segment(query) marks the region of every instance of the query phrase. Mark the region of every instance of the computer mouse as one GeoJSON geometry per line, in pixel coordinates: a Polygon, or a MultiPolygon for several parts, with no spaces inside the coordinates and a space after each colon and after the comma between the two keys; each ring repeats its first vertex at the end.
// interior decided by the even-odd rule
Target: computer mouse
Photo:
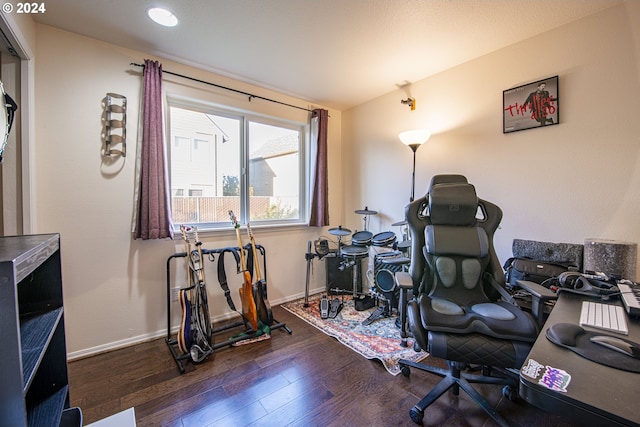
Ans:
{"type": "Polygon", "coordinates": [[[640,359],[640,348],[638,346],[618,338],[612,336],[598,335],[590,338],[590,341],[594,343],[637,359],[640,359]]]}

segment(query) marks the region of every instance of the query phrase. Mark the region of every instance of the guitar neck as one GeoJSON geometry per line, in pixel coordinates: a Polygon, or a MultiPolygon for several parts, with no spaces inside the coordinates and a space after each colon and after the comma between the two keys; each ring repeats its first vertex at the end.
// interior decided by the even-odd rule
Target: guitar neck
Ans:
{"type": "Polygon", "coordinates": [[[258,255],[254,237],[250,226],[248,222],[247,225],[247,232],[249,237],[253,255],[253,263],[255,268],[256,278],[256,282],[260,282],[261,280],[261,275],[258,258],[257,254],[258,255]]]}
{"type": "Polygon", "coordinates": [[[242,270],[245,271],[247,270],[246,261],[244,254],[241,236],[240,237],[240,232],[239,228],[236,228],[237,242],[239,249],[239,255],[240,257],[242,270]]]}
{"type": "Polygon", "coordinates": [[[261,280],[261,274],[259,265],[258,252],[256,247],[255,242],[252,237],[251,241],[253,256],[256,275],[256,282],[260,282],[261,280]]]}
{"type": "MultiPolygon", "coordinates": [[[[187,257],[187,269],[189,269],[189,263],[191,263],[191,247],[189,239],[187,233],[187,227],[181,224],[180,228],[184,241],[185,241],[187,257]]],[[[187,277],[188,275],[188,286],[191,287],[193,283],[192,276],[188,271],[187,277]]]]}

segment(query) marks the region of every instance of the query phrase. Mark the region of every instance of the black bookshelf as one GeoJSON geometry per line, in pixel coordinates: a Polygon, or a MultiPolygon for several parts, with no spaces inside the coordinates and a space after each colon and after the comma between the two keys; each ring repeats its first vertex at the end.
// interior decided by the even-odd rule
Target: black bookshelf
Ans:
{"type": "Polygon", "coordinates": [[[3,344],[0,348],[0,376],[3,380],[3,385],[0,389],[0,427],[9,426],[80,426],[82,422],[81,411],[77,408],[70,408],[64,324],[60,251],[60,239],[58,234],[0,237],[0,340],[3,344]]]}

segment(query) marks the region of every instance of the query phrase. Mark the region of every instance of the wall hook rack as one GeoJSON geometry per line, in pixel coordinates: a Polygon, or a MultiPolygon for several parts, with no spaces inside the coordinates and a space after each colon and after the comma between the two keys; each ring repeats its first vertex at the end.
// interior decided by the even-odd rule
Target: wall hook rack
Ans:
{"type": "Polygon", "coordinates": [[[104,147],[103,155],[109,157],[113,155],[118,156],[126,157],[126,118],[127,100],[125,96],[113,93],[107,93],[105,98],[104,107],[104,129],[103,133],[104,147]],[[113,148],[113,146],[119,146],[119,148],[113,148]]]}

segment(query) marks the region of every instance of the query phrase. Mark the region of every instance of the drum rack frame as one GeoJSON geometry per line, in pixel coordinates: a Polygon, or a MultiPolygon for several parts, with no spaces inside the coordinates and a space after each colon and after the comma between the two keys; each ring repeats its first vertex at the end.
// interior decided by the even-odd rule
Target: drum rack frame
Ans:
{"type": "MultiPolygon", "coordinates": [[[[167,314],[167,334],[165,341],[179,370],[180,374],[185,374],[185,367],[183,362],[191,360],[189,353],[185,353],[179,354],[177,336],[174,338],[172,333],[171,316],[171,268],[172,260],[178,258],[185,258],[188,252],[179,252],[173,254],[167,258],[166,265],[166,292],[167,314]]],[[[235,343],[257,337],[257,330],[252,334],[241,334],[241,336],[232,337],[224,341],[211,345],[214,354],[218,350],[231,346],[235,343]]],[[[212,328],[212,342],[214,336],[225,331],[236,328],[245,324],[242,320],[235,322],[212,328]]],[[[245,249],[236,247],[230,247],[218,249],[208,249],[202,248],[202,255],[219,254],[229,249],[239,251],[245,249]]],[[[283,322],[278,322],[274,317],[273,323],[270,327],[271,331],[283,328],[288,334],[292,334],[292,330],[283,322]]],[[[250,332],[252,329],[245,329],[245,332],[250,332]]],[[[266,272],[264,272],[265,277],[266,279],[266,272]]],[[[259,262],[255,259],[254,262],[259,262]]],[[[262,247],[258,245],[255,247],[262,247]]]]}

